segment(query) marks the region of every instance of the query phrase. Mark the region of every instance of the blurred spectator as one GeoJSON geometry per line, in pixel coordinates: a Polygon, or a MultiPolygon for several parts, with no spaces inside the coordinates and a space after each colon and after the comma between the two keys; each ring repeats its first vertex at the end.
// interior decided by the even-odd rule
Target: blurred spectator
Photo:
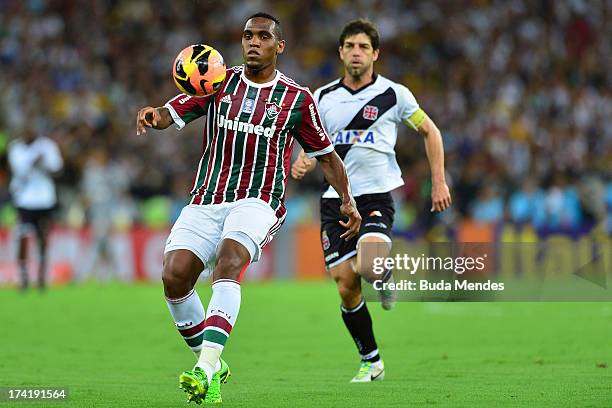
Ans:
{"type": "Polygon", "coordinates": [[[517,227],[521,227],[527,224],[532,224],[536,226],[542,226],[544,215],[544,194],[536,185],[532,179],[528,178],[523,183],[520,189],[512,194],[509,201],[509,218],[517,227]]]}
{"type": "Polygon", "coordinates": [[[108,279],[113,271],[120,271],[122,260],[114,256],[112,249],[112,232],[115,227],[126,227],[131,225],[134,210],[129,199],[126,199],[126,194],[129,184],[126,171],[120,163],[112,161],[104,147],[98,147],[92,151],[84,166],[81,189],[83,193],[83,199],[86,204],[87,219],[91,227],[92,241],[91,250],[84,272],[84,276],[95,276],[100,279],[108,279]]]}
{"type": "Polygon", "coordinates": [[[504,213],[504,204],[502,199],[497,192],[494,183],[486,183],[479,192],[477,198],[473,204],[470,211],[471,218],[479,222],[488,223],[497,223],[502,221],[504,213]]]}

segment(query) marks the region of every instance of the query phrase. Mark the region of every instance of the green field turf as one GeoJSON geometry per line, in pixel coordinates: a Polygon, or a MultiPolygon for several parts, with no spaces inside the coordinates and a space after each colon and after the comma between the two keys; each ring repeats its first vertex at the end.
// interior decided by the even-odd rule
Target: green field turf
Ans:
{"type": "MultiPolygon", "coordinates": [[[[384,312],[377,303],[369,303],[387,372],[385,382],[369,384],[347,384],[358,368],[355,346],[342,325],[333,283],[288,283],[244,284],[241,313],[223,355],[234,373],[230,383],[223,388],[224,407],[403,407],[416,406],[485,407],[503,406],[548,407],[612,407],[612,368],[604,367],[612,364],[612,303],[401,303],[392,312],[384,312]]],[[[194,358],[174,328],[159,285],[92,285],[81,287],[53,288],[42,295],[34,291],[22,294],[10,289],[0,289],[0,387],[39,386],[68,386],[70,393],[69,402],[20,404],[16,406],[89,407],[188,407],[176,381],[179,373],[194,364],[194,358]]],[[[206,284],[198,289],[207,304],[210,291],[206,284]]]]}

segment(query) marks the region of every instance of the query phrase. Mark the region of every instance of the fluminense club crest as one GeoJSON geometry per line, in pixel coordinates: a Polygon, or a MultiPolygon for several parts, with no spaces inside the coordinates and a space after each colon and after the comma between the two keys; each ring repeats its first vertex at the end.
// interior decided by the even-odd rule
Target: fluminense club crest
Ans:
{"type": "Polygon", "coordinates": [[[265,105],[266,116],[270,119],[275,119],[281,111],[281,107],[275,102],[266,102],[265,105]]]}

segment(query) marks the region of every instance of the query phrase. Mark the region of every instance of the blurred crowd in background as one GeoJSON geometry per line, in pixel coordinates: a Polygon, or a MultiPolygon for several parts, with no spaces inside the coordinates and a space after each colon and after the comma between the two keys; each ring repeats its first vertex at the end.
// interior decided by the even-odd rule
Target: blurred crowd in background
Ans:
{"type": "MultiPolygon", "coordinates": [[[[539,231],[586,232],[598,224],[612,232],[612,72],[610,65],[612,54],[612,0],[463,0],[459,1],[339,0],[266,1],[158,0],[0,0],[0,223],[10,224],[14,218],[8,193],[7,144],[28,126],[58,141],[66,165],[59,179],[59,223],[79,227],[100,218],[110,218],[116,228],[141,223],[156,227],[170,226],[185,203],[201,151],[202,122],[196,122],[183,130],[149,131],[143,136],[135,136],[136,110],[147,105],[159,106],[178,92],[171,78],[172,63],[179,50],[192,43],[209,43],[223,54],[229,66],[241,64],[240,38],[246,17],[258,11],[270,12],[281,20],[287,45],[278,65],[285,74],[313,89],[337,78],[341,69],[337,54],[339,32],[348,20],[365,16],[377,24],[381,35],[381,52],[375,71],[408,86],[441,130],[444,138],[448,176],[454,202],[453,210],[441,216],[429,216],[429,170],[421,137],[407,127],[400,130],[396,152],[407,184],[395,192],[398,209],[396,226],[398,230],[425,232],[437,224],[451,225],[462,219],[535,225],[539,231]]],[[[314,174],[299,183],[291,181],[288,193],[289,224],[316,221],[320,174],[314,174]]]]}

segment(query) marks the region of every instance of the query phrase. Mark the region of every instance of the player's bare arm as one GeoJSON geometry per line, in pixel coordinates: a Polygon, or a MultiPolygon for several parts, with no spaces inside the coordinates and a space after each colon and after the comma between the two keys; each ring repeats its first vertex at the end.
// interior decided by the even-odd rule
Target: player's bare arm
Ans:
{"type": "Polygon", "coordinates": [[[302,179],[306,173],[312,171],[316,166],[317,161],[314,157],[313,159],[307,157],[303,150],[299,153],[298,157],[292,165],[291,172],[292,177],[297,180],[302,179]]]}
{"type": "Polygon", "coordinates": [[[146,127],[157,129],[165,129],[173,123],[173,120],[169,111],[166,107],[153,107],[149,106],[139,110],[137,116],[136,135],[146,134],[146,127]]]}
{"type": "Polygon", "coordinates": [[[346,240],[349,240],[358,234],[361,223],[361,217],[357,209],[355,201],[351,193],[349,180],[343,162],[335,151],[329,152],[331,153],[315,157],[321,165],[325,178],[336,191],[341,198],[342,202],[340,209],[341,214],[349,218],[347,222],[339,221],[339,223],[348,230],[340,236],[346,240]]]}
{"type": "Polygon", "coordinates": [[[448,187],[446,183],[444,167],[444,153],[441,133],[433,121],[429,117],[425,117],[418,129],[419,133],[424,137],[426,152],[430,166],[431,171],[432,189],[431,197],[432,201],[431,212],[440,212],[450,207],[452,201],[448,187]]]}

